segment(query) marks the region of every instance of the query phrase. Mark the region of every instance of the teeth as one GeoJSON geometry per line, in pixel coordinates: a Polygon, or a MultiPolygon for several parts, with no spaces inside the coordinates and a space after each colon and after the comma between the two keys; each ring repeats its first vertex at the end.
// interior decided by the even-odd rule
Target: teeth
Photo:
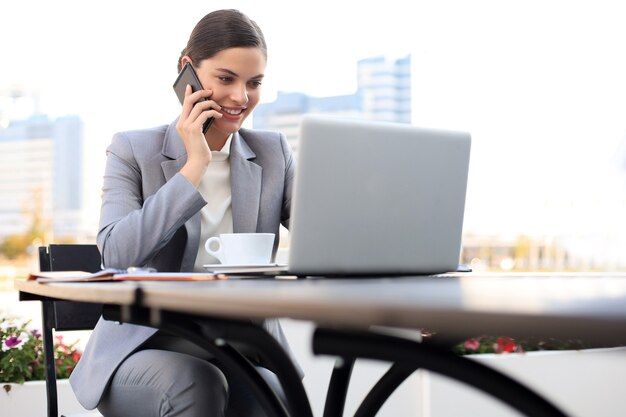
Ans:
{"type": "Polygon", "coordinates": [[[222,108],[223,111],[229,114],[233,115],[237,115],[241,113],[242,111],[242,109],[232,109],[222,108]]]}

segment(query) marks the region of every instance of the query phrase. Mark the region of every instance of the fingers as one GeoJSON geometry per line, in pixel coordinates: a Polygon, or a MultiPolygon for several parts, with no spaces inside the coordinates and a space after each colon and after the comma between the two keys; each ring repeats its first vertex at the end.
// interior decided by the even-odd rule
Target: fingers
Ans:
{"type": "Polygon", "coordinates": [[[213,92],[209,89],[199,90],[193,93],[191,86],[188,84],[186,87],[184,104],[190,103],[193,107],[193,104],[198,102],[204,99],[207,99],[211,97],[213,92]]]}
{"type": "Polygon", "coordinates": [[[189,97],[192,93],[192,89],[190,85],[188,84],[185,89],[184,99],[183,102],[181,115],[181,119],[186,119],[191,111],[193,107],[193,102],[189,101],[189,97]]]}
{"type": "Polygon", "coordinates": [[[189,116],[196,104],[203,103],[207,100],[212,96],[212,90],[199,90],[195,92],[192,92],[192,87],[188,84],[185,90],[185,97],[183,103],[183,109],[181,115],[185,118],[189,116]]]}
{"type": "Polygon", "coordinates": [[[212,90],[200,90],[193,93],[191,86],[187,85],[185,92],[185,97],[181,114],[179,121],[180,127],[186,130],[195,131],[201,128],[205,121],[212,117],[221,118],[222,114],[218,111],[222,108],[217,103],[209,99],[212,95],[212,90]]]}
{"type": "Polygon", "coordinates": [[[197,102],[193,107],[188,117],[189,120],[195,120],[199,119],[204,116],[209,117],[222,117],[222,114],[218,111],[222,108],[218,104],[211,100],[197,102]]]}

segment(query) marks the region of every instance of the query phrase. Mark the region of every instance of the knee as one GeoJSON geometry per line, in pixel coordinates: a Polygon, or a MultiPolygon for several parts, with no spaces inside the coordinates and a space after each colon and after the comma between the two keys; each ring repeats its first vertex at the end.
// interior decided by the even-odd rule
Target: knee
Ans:
{"type": "Polygon", "coordinates": [[[186,379],[187,385],[193,385],[200,389],[211,387],[217,387],[222,389],[224,393],[228,393],[228,385],[226,377],[218,367],[208,362],[201,360],[193,364],[189,363],[187,367],[181,370],[179,377],[184,374],[184,379],[186,379]]]}
{"type": "Polygon", "coordinates": [[[225,407],[228,400],[228,385],[226,377],[218,367],[206,361],[193,357],[189,357],[174,366],[175,372],[172,376],[170,390],[170,401],[183,402],[189,402],[202,410],[206,404],[206,409],[225,407]]]}
{"type": "Polygon", "coordinates": [[[161,415],[168,416],[178,416],[203,417],[207,415],[214,416],[224,416],[228,405],[228,385],[224,374],[215,366],[205,361],[200,361],[196,363],[189,363],[184,367],[179,369],[178,376],[173,379],[171,389],[161,405],[161,415]]]}
{"type": "Polygon", "coordinates": [[[158,410],[157,415],[168,416],[202,417],[206,415],[223,416],[228,402],[228,386],[226,378],[220,369],[211,363],[193,356],[175,352],[152,350],[144,350],[134,355],[134,368],[141,378],[131,378],[151,395],[158,410]]]}

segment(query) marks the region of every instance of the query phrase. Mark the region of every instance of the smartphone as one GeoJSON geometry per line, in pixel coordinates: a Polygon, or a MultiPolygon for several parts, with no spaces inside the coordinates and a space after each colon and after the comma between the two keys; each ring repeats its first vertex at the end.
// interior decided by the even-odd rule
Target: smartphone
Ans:
{"type": "MultiPolygon", "coordinates": [[[[174,90],[178,97],[181,104],[183,104],[185,95],[185,90],[188,83],[192,88],[192,92],[195,92],[204,89],[203,88],[191,64],[187,62],[182,69],[173,85],[174,90]]],[[[205,133],[214,121],[214,118],[210,118],[203,124],[203,133],[205,133]]],[[[202,100],[208,100],[206,97],[202,100]]]]}

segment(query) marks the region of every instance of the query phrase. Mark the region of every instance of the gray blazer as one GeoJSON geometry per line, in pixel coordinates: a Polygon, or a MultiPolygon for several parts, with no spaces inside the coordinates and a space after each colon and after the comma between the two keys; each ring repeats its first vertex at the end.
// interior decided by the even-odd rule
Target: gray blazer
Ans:
{"type": "MultiPolygon", "coordinates": [[[[168,126],[116,134],[107,150],[107,161],[103,184],[103,198],[99,230],[97,241],[105,267],[124,268],[131,266],[144,266],[153,267],[160,271],[192,271],[200,242],[200,210],[207,204],[200,193],[178,172],[186,162],[186,149],[175,128],[176,121],[168,126]]],[[[234,232],[269,232],[278,235],[280,222],[287,227],[289,222],[292,185],[295,165],[291,151],[283,135],[279,133],[242,129],[233,135],[230,152],[233,224],[234,232]]],[[[101,319],[92,334],[82,357],[69,379],[78,400],[88,410],[97,406],[114,372],[124,360],[157,331],[153,328],[129,324],[119,324],[101,319]]],[[[285,348],[293,357],[278,320],[266,320],[263,325],[285,348]]],[[[276,238],[274,252],[279,242],[276,238]]]]}

